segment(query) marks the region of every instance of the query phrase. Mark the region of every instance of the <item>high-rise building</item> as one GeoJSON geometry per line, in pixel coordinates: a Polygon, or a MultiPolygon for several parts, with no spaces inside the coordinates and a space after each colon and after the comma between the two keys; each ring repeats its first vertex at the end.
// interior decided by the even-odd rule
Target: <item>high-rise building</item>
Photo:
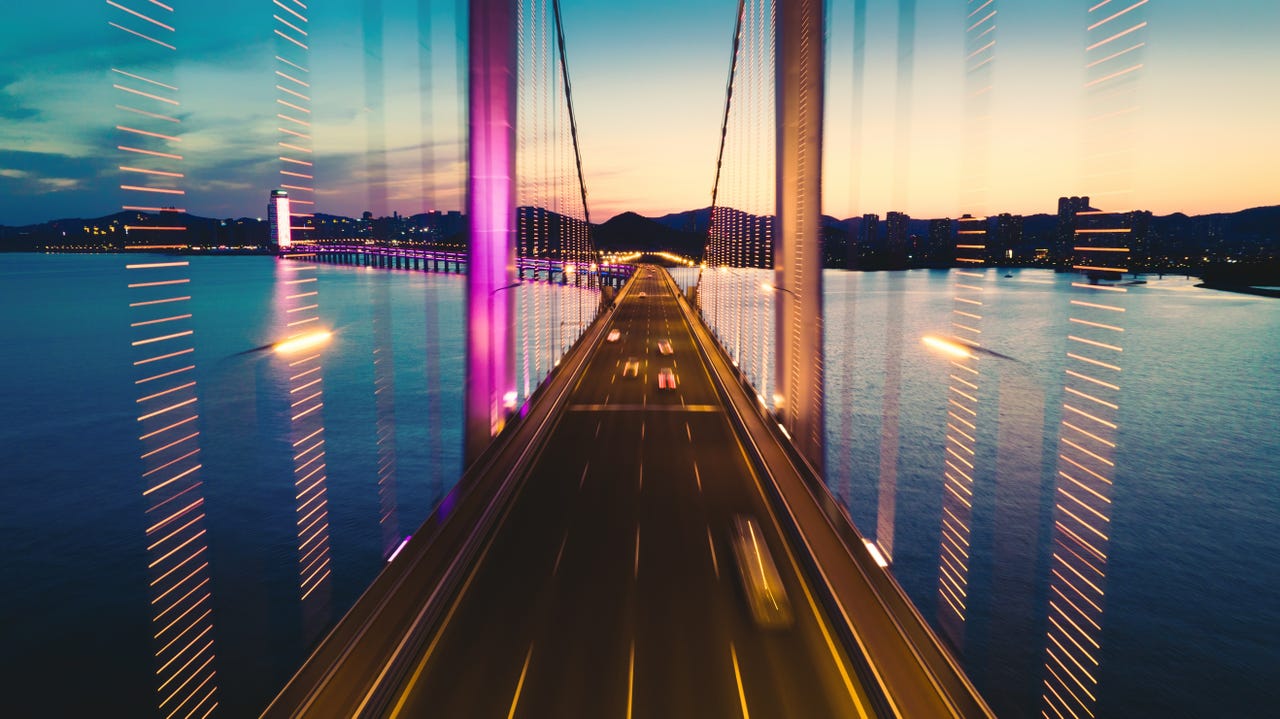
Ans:
{"type": "Polygon", "coordinates": [[[1006,213],[1002,213],[995,218],[994,236],[988,243],[988,262],[1002,264],[1014,259],[1016,253],[1020,252],[1023,239],[1023,216],[1006,213]]]}
{"type": "Polygon", "coordinates": [[[928,243],[924,262],[930,266],[950,266],[952,262],[952,220],[948,218],[930,220],[928,232],[928,243]]]}
{"type": "Polygon", "coordinates": [[[906,267],[911,246],[909,228],[909,215],[900,212],[892,211],[887,213],[885,222],[886,230],[886,236],[884,260],[886,269],[898,269],[906,267]]]}
{"type": "Polygon", "coordinates": [[[861,226],[858,233],[857,240],[857,244],[863,254],[869,251],[876,247],[879,228],[879,218],[878,214],[873,213],[863,214],[861,226]]]}
{"type": "Polygon", "coordinates": [[[268,219],[271,245],[279,250],[289,249],[292,245],[290,202],[287,190],[271,190],[268,208],[268,219]]]}
{"type": "Polygon", "coordinates": [[[1078,226],[1077,214],[1090,209],[1090,198],[1087,196],[1073,197],[1060,197],[1058,201],[1058,211],[1057,230],[1052,255],[1052,259],[1055,264],[1061,266],[1066,264],[1066,260],[1072,255],[1071,249],[1074,245],[1075,233],[1078,226]]]}

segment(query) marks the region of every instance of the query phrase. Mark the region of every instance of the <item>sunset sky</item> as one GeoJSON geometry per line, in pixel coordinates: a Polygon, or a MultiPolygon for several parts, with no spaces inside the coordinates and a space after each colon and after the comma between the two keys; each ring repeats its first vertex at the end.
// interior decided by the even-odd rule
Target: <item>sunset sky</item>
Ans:
{"type": "MultiPolygon", "coordinates": [[[[563,1],[565,31],[593,222],[629,209],[651,216],[709,205],[736,4],[734,0],[563,1]]],[[[380,2],[310,3],[318,210],[338,214],[417,212],[429,207],[458,208],[461,107],[458,100],[457,1],[384,0],[380,2]],[[388,181],[385,190],[364,183],[370,112],[364,88],[362,7],[382,8],[388,181]],[[418,72],[419,6],[432,6],[433,124],[423,132],[418,72]],[[423,183],[421,147],[431,145],[436,183],[423,183]]],[[[1132,206],[1160,213],[1228,211],[1280,203],[1280,42],[1280,4],[1272,0],[1153,0],[1142,10],[1149,25],[1132,124],[1132,206]]],[[[120,207],[110,68],[131,62],[130,43],[106,22],[120,12],[104,2],[53,0],[41,3],[5,3],[0,13],[0,224],[25,224],[58,217],[107,215],[120,207]]],[[[895,118],[898,7],[896,2],[868,0],[866,73],[860,138],[852,137],[852,0],[830,1],[824,213],[840,216],[901,209],[917,217],[958,216],[961,208],[965,2],[918,0],[911,118],[895,118]],[[892,148],[903,132],[911,149],[906,167],[895,168],[892,148]],[[906,190],[893,198],[890,185],[895,172],[904,173],[906,190]],[[850,182],[851,167],[859,173],[856,196],[850,182]]],[[[272,0],[175,3],[176,84],[181,88],[188,210],[206,216],[261,216],[276,176],[272,0]]],[[[1060,194],[1092,194],[1078,159],[1089,128],[1083,124],[1086,3],[999,1],[986,204],[988,211],[1053,212],[1060,194]]],[[[148,0],[117,0],[121,5],[144,7],[148,0]]]]}

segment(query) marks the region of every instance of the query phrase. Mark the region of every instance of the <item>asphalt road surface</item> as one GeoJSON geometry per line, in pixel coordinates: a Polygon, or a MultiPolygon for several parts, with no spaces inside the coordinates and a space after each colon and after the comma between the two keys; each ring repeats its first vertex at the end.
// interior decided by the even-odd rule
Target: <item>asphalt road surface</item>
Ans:
{"type": "Polygon", "coordinates": [[[435,632],[390,703],[392,717],[854,717],[870,715],[864,691],[798,570],[693,343],[693,336],[660,269],[645,267],[607,320],[622,333],[618,342],[600,341],[566,408],[497,531],[489,539],[435,632]],[[764,629],[753,623],[730,543],[733,516],[746,513],[758,518],[792,604],[796,623],[785,629],[764,629]],[[668,366],[677,378],[676,390],[659,390],[657,375],[668,366]],[[624,362],[633,356],[641,363],[636,377],[622,377],[624,362]],[[669,339],[675,352],[665,357],[656,351],[659,340],[669,339]]]}

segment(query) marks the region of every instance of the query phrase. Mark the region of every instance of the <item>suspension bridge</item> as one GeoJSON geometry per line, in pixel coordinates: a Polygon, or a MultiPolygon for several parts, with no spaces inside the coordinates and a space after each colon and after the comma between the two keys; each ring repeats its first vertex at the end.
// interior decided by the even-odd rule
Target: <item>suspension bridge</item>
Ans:
{"type": "MultiPolygon", "coordinates": [[[[320,307],[314,272],[317,262],[465,275],[464,475],[270,704],[263,716],[832,716],[977,717],[994,715],[952,654],[960,635],[937,636],[892,576],[893,483],[883,497],[875,539],[860,534],[825,482],[822,176],[825,22],[823,0],[739,1],[707,238],[697,287],[685,292],[657,263],[607,263],[594,247],[560,6],[504,0],[471,0],[467,20],[467,248],[456,251],[306,238],[314,197],[303,5],[277,2],[281,187],[293,192],[293,211],[283,204],[276,236],[288,282],[280,303],[289,333],[276,349],[310,348],[320,307]],[[777,628],[752,611],[754,592],[788,604],[777,628]],[[743,554],[743,526],[755,554],[743,554]]],[[[195,564],[203,525],[183,515],[200,500],[194,469],[152,486],[161,527],[181,525],[154,545],[157,615],[175,635],[157,652],[167,702],[194,710],[215,705],[209,661],[193,661],[210,647],[179,639],[209,634],[213,619],[196,609],[208,579],[195,564]]],[[[955,338],[942,344],[958,354],[938,596],[953,624],[965,620],[973,436],[978,400],[980,293],[958,273],[955,338]]],[[[291,362],[291,434],[297,483],[299,593],[305,603],[328,578],[321,354],[291,362]]],[[[1078,660],[1097,613],[1071,604],[1081,621],[1058,627],[1046,705],[1088,711],[1092,679],[1078,660]]],[[[1120,224],[1085,203],[1075,239],[1091,273],[1121,269],[1120,224]]],[[[1069,513],[1060,524],[1065,568],[1081,577],[1106,565],[1087,532],[1093,520],[1069,513]]],[[[166,444],[183,427],[156,413],[143,456],[153,471],[184,467],[194,435],[166,444]]],[[[982,98],[996,10],[990,1],[972,11],[970,91],[982,98]]],[[[1105,458],[1084,448],[1070,462],[1094,478],[1077,481],[1098,517],[1108,503],[1105,458]]],[[[954,257],[970,269],[985,262],[985,233],[962,223],[954,257]]],[[[132,227],[136,250],[168,249],[176,226],[132,227]]],[[[186,371],[151,362],[183,361],[179,353],[141,359],[158,383],[186,371]]],[[[129,286],[148,292],[186,281],[165,276],[129,286]]],[[[150,278],[185,263],[130,264],[150,278]]],[[[147,296],[130,305],[142,308],[188,299],[147,296]]],[[[195,397],[194,382],[159,392],[176,398],[195,397]]],[[[1069,577],[1056,572],[1066,592],[1093,604],[1069,577]]],[[[123,146],[121,150],[172,160],[178,155],[123,146]]],[[[1113,332],[1114,324],[1080,320],[1090,331],[1113,332]]],[[[169,136],[130,126],[121,131],[161,140],[169,136]]],[[[1110,350],[1110,343],[1081,337],[1080,344],[1110,350]]],[[[1092,310],[1115,312],[1110,304],[1077,303],[1092,310]]],[[[1081,433],[1108,445],[1106,430],[1081,433]]],[[[121,186],[140,193],[180,191],[121,186]]]]}

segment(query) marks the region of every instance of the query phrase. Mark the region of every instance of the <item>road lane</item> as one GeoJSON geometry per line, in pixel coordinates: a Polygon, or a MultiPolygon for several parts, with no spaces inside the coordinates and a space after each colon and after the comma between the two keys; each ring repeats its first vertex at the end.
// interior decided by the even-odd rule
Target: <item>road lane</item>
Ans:
{"type": "Polygon", "coordinates": [[[642,272],[614,311],[611,323],[623,332],[619,342],[600,344],[568,402],[577,410],[564,412],[453,612],[397,699],[403,716],[505,716],[512,709],[511,688],[522,682],[514,716],[740,717],[746,705],[758,716],[859,716],[859,708],[846,683],[846,660],[833,643],[787,551],[704,365],[693,348],[693,336],[664,280],[642,272]],[[758,516],[798,615],[791,629],[767,632],[753,625],[729,547],[729,527],[737,512],[758,516]],[[657,369],[674,366],[681,357],[677,390],[657,390],[657,369]],[[633,356],[643,361],[639,378],[614,378],[623,359],[633,356]],[[671,339],[674,356],[657,355],[657,340],[671,339]]]}

